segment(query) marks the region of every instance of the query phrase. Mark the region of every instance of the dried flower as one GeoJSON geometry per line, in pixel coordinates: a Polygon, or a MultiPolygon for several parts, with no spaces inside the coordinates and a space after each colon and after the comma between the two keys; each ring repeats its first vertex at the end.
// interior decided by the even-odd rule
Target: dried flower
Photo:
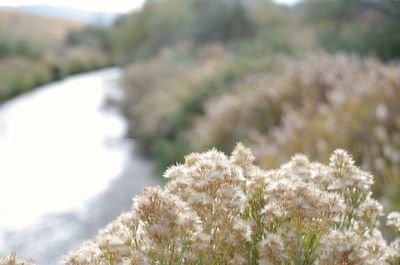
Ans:
{"type": "MultiPolygon", "coordinates": [[[[277,169],[266,171],[253,164],[253,156],[249,149],[239,143],[230,157],[214,150],[203,153],[194,153],[187,156],[184,164],[171,167],[165,174],[169,181],[164,188],[157,187],[145,188],[141,196],[136,197],[131,211],[122,214],[107,226],[92,240],[87,242],[79,249],[69,253],[62,262],[69,265],[87,265],[186,264],[190,265],[211,264],[264,264],[279,265],[284,264],[325,265],[375,265],[379,264],[400,265],[400,238],[389,244],[384,240],[380,232],[378,219],[382,215],[383,207],[371,197],[370,187],[373,177],[355,166],[351,157],[345,150],[337,150],[332,154],[329,165],[311,162],[303,155],[296,155],[287,163],[277,169]]],[[[400,221],[400,214],[395,212],[388,215],[388,225],[398,228],[400,221]]]]}
{"type": "Polygon", "coordinates": [[[33,265],[35,264],[31,261],[24,260],[18,257],[17,258],[15,251],[8,256],[2,257],[0,260],[0,265],[33,265]]]}
{"type": "Polygon", "coordinates": [[[395,228],[400,229],[400,213],[398,212],[392,212],[388,214],[387,219],[387,225],[395,228]]]}

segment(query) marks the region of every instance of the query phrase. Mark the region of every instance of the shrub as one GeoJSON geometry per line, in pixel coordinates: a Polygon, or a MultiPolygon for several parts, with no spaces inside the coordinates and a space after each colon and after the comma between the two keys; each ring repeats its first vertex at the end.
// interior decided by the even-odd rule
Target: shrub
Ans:
{"type": "Polygon", "coordinates": [[[111,52],[111,42],[109,29],[104,27],[92,26],[88,26],[81,29],[73,30],[69,32],[66,38],[66,43],[75,46],[82,46],[87,47],[91,49],[96,49],[105,53],[111,52]]]}
{"type": "Polygon", "coordinates": [[[236,141],[244,141],[254,149],[257,161],[263,166],[270,167],[277,166],[293,153],[300,152],[307,154],[313,159],[328,159],[330,150],[338,146],[351,151],[364,169],[372,171],[377,177],[376,188],[379,196],[384,196],[396,205],[400,204],[398,193],[400,189],[400,174],[399,135],[400,127],[398,102],[400,98],[400,72],[396,66],[386,65],[374,59],[361,59],[355,56],[340,54],[335,55],[317,54],[308,57],[299,62],[288,60],[281,65],[281,73],[274,76],[263,74],[253,76],[241,90],[213,98],[206,103],[204,114],[197,119],[193,128],[186,133],[186,138],[196,150],[217,146],[226,151],[233,147],[236,141]]]}
{"type": "MultiPolygon", "coordinates": [[[[191,150],[184,139],[186,131],[193,126],[196,116],[204,114],[204,103],[213,98],[231,91],[246,90],[252,91],[251,84],[248,88],[242,86],[245,81],[255,74],[268,72],[274,73],[279,56],[262,56],[250,54],[241,54],[236,56],[232,51],[221,45],[214,44],[196,48],[187,44],[170,49],[166,49],[160,54],[150,60],[134,63],[125,69],[123,82],[124,98],[121,105],[131,127],[129,135],[134,138],[140,150],[155,156],[160,174],[170,165],[182,159],[185,153],[191,150]]],[[[202,135],[200,142],[206,136],[202,135]]],[[[215,146],[220,143],[214,142],[215,146]]]]}
{"type": "Polygon", "coordinates": [[[303,12],[306,19],[315,30],[320,44],[329,51],[344,51],[357,53],[361,55],[373,55],[378,56],[384,60],[398,59],[400,55],[400,38],[394,33],[400,31],[400,2],[395,0],[382,0],[378,1],[370,0],[333,0],[327,1],[309,0],[300,2],[298,7],[299,13],[303,12]]]}
{"type": "Polygon", "coordinates": [[[41,52],[38,47],[35,47],[35,44],[23,39],[17,40],[8,39],[7,37],[3,36],[0,35],[0,58],[4,58],[14,56],[21,56],[33,59],[37,59],[41,57],[41,52]]]}
{"type": "MultiPolygon", "coordinates": [[[[132,211],[123,213],[98,234],[94,239],[87,242],[78,250],[70,252],[64,259],[64,264],[74,265],[95,264],[305,264],[353,264],[385,264],[400,265],[400,238],[388,244],[383,238],[378,228],[378,219],[383,213],[383,207],[371,197],[370,188],[373,182],[372,176],[356,167],[350,155],[345,150],[337,150],[332,154],[328,165],[309,161],[304,155],[295,155],[290,161],[277,169],[265,171],[253,164],[254,157],[248,149],[239,144],[229,158],[215,149],[202,154],[194,153],[187,156],[184,164],[173,166],[164,173],[169,181],[164,188],[155,187],[145,188],[142,195],[135,198],[132,211]]],[[[387,224],[398,230],[400,223],[399,213],[390,213],[387,224]]]]}
{"type": "Polygon", "coordinates": [[[216,42],[214,41],[225,42],[235,39],[250,37],[254,30],[254,26],[248,16],[244,1],[240,0],[221,1],[205,0],[191,0],[191,7],[194,11],[194,19],[192,27],[192,36],[194,41],[199,43],[216,42]]]}
{"type": "Polygon", "coordinates": [[[0,60],[0,81],[1,79],[0,88],[0,102],[28,91],[35,87],[44,83],[50,81],[51,77],[46,64],[42,62],[38,62],[28,58],[14,56],[9,58],[3,59],[0,60]]]}
{"type": "Polygon", "coordinates": [[[141,147],[154,154],[155,144],[158,140],[172,140],[176,139],[180,130],[190,124],[193,113],[199,112],[203,99],[211,93],[216,93],[216,83],[221,83],[220,79],[212,81],[214,76],[220,77],[230,59],[229,53],[222,47],[218,45],[211,45],[195,52],[191,47],[183,46],[170,50],[164,50],[159,56],[148,61],[134,64],[125,71],[124,84],[125,99],[122,103],[133,128],[130,136],[134,136],[141,147]],[[198,85],[208,83],[203,86],[198,85]]]}

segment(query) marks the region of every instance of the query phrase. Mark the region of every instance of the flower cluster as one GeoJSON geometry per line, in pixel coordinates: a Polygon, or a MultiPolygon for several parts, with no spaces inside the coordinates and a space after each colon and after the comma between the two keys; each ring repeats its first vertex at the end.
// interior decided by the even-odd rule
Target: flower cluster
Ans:
{"type": "MultiPolygon", "coordinates": [[[[287,163],[276,169],[266,171],[253,164],[254,158],[250,150],[239,143],[229,158],[217,150],[186,155],[185,163],[171,167],[164,174],[169,180],[165,187],[145,188],[143,194],[134,199],[132,211],[124,213],[111,223],[92,240],[85,243],[80,249],[70,252],[64,259],[64,265],[109,264],[254,264],[313,264],[322,265],[343,264],[354,265],[377,264],[400,265],[400,238],[388,243],[381,235],[378,218],[383,215],[383,207],[371,195],[370,188],[373,182],[372,176],[356,167],[350,155],[345,150],[337,150],[332,154],[328,165],[309,161],[304,155],[296,155],[287,163]]],[[[389,226],[399,229],[400,213],[390,213],[387,222],[389,226]]]]}

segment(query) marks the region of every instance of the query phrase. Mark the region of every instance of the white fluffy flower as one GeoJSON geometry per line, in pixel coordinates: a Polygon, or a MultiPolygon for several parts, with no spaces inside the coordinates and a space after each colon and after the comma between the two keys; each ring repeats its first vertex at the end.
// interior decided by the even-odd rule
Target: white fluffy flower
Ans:
{"type": "MultiPolygon", "coordinates": [[[[69,265],[110,264],[130,265],[167,263],[172,264],[265,264],[277,265],[284,264],[311,264],[322,265],[345,264],[360,265],[399,264],[399,239],[388,246],[378,229],[378,218],[382,215],[383,209],[379,202],[371,198],[372,177],[355,166],[351,156],[343,150],[336,150],[331,157],[329,165],[311,162],[303,155],[295,155],[290,161],[277,169],[266,171],[252,164],[254,159],[249,149],[239,144],[230,158],[215,149],[205,153],[194,153],[187,156],[184,164],[171,167],[164,175],[170,180],[165,187],[146,188],[141,196],[136,197],[131,212],[124,213],[106,227],[92,240],[85,243],[79,250],[72,252],[65,258],[64,263],[69,265]]],[[[398,228],[400,224],[400,213],[395,212],[388,215],[388,225],[398,228]]]]}
{"type": "Polygon", "coordinates": [[[398,212],[392,212],[388,214],[387,219],[387,225],[390,226],[397,228],[399,228],[400,230],[400,213],[398,212]]]}

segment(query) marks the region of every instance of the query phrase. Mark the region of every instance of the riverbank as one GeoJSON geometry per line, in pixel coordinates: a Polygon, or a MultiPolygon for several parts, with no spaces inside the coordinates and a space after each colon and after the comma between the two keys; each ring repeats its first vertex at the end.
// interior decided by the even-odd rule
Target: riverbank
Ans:
{"type": "Polygon", "coordinates": [[[103,55],[98,54],[92,58],[75,59],[61,63],[53,62],[43,62],[32,60],[25,58],[18,58],[0,59],[0,104],[1,104],[24,93],[31,91],[36,88],[67,77],[73,75],[103,69],[114,65],[106,58],[102,58],[103,55]],[[96,60],[95,57],[99,57],[96,60]]]}
{"type": "MultiPolygon", "coordinates": [[[[55,18],[51,18],[28,14],[16,11],[0,10],[0,103],[32,90],[37,87],[52,82],[77,73],[81,73],[108,67],[114,64],[111,53],[106,48],[96,45],[97,35],[86,33],[85,37],[92,39],[91,44],[81,43],[79,39],[70,39],[78,33],[85,30],[88,26],[78,22],[55,18]]],[[[106,30],[99,27],[96,32],[106,30]]]]}

